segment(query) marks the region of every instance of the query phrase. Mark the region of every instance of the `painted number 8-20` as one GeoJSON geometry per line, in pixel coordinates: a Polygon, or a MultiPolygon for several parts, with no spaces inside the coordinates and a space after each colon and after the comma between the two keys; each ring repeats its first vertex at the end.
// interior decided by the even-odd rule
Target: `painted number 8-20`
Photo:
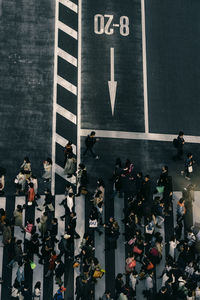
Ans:
{"type": "Polygon", "coordinates": [[[128,36],[129,34],[129,18],[126,16],[121,16],[119,20],[119,23],[115,24],[113,22],[113,15],[109,15],[105,14],[106,15],[96,14],[94,17],[94,30],[95,34],[101,34],[112,35],[114,32],[114,28],[119,28],[119,33],[123,36],[128,36]]]}

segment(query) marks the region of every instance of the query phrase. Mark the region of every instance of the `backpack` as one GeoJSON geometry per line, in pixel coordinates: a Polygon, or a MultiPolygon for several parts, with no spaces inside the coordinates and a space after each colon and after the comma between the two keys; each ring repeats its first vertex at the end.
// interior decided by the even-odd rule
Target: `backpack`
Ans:
{"type": "Polygon", "coordinates": [[[173,146],[176,148],[178,148],[178,143],[179,145],[178,140],[176,137],[173,141],[173,146]]]}

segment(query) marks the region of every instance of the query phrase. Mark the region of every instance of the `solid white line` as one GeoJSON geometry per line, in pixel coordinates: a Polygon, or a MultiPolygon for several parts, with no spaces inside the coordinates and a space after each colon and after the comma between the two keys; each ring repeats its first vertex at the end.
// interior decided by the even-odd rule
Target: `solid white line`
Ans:
{"type": "MultiPolygon", "coordinates": [[[[58,134],[56,132],[55,137],[55,139],[56,143],[62,146],[63,147],[65,147],[68,142],[69,141],[58,134]]],[[[73,144],[72,143],[73,152],[76,156],[76,146],[73,144]]]]}
{"type": "MultiPolygon", "coordinates": [[[[95,129],[96,135],[97,136],[103,138],[112,138],[123,139],[140,140],[144,140],[161,141],[172,142],[174,138],[177,138],[177,135],[171,134],[162,134],[150,133],[134,132],[116,131],[96,130],[95,129]]],[[[200,136],[196,136],[184,135],[184,140],[185,138],[186,143],[200,143],[200,136]]],[[[82,136],[87,136],[93,129],[81,129],[80,134],[82,136]]]]}
{"type": "Polygon", "coordinates": [[[143,80],[144,98],[144,113],[145,129],[145,133],[148,133],[149,131],[149,127],[148,108],[148,100],[147,81],[147,68],[146,49],[146,36],[145,17],[145,0],[141,0],[141,15],[142,33],[142,43],[143,61],[143,80]]]}
{"type": "Polygon", "coordinates": [[[77,35],[78,35],[77,31],[66,25],[62,22],[60,21],[58,21],[58,28],[75,39],[77,40],[77,35]]]}
{"type": "MultiPolygon", "coordinates": [[[[24,241],[24,234],[19,226],[14,226],[14,237],[16,238],[16,242],[18,240],[20,240],[24,241]]],[[[25,196],[16,196],[15,199],[15,209],[18,207],[16,206],[21,204],[22,208],[26,201],[25,196]]],[[[18,264],[16,262],[13,264],[12,271],[12,284],[13,286],[16,277],[16,273],[18,268],[18,264]]],[[[25,226],[25,210],[23,210],[22,217],[22,225],[25,226]]],[[[23,250],[23,246],[24,246],[23,244],[22,248],[23,250]]]]}
{"type": "MultiPolygon", "coordinates": [[[[0,263],[1,261],[0,266],[0,276],[2,279],[3,263],[3,257],[4,247],[3,243],[1,243],[0,248],[0,263]]],[[[0,208],[4,208],[2,209],[6,210],[6,198],[4,197],[0,197],[0,208]]],[[[2,299],[1,296],[2,286],[0,283],[0,299],[2,299]]]]}
{"type": "Polygon", "coordinates": [[[57,83],[62,86],[62,87],[66,89],[75,95],[77,95],[77,87],[72,84],[66,80],[59,76],[57,76],[57,83]]]}
{"type": "MultiPolygon", "coordinates": [[[[78,85],[77,106],[77,167],[81,161],[80,160],[81,138],[80,134],[81,126],[81,76],[82,58],[81,53],[82,55],[82,0],[79,0],[78,5],[78,85]]],[[[82,201],[84,197],[82,196],[78,198],[76,198],[75,208],[77,215],[77,231],[81,237],[82,237],[85,231],[85,201],[82,201]]],[[[79,274],[79,270],[75,269],[77,270],[74,270],[74,300],[76,297],[75,293],[76,289],[76,279],[79,274]]],[[[80,245],[79,240],[75,240],[74,247],[75,245],[75,255],[78,254],[80,245]]]]}
{"type": "Polygon", "coordinates": [[[55,147],[56,145],[55,141],[56,127],[56,113],[57,93],[57,58],[58,36],[58,23],[59,9],[58,0],[56,0],[55,3],[55,25],[54,50],[54,76],[53,95],[53,108],[52,127],[52,172],[51,191],[53,196],[55,193],[55,157],[56,151],[55,147]]]}
{"type": "MultiPolygon", "coordinates": [[[[33,278],[32,287],[32,291],[34,291],[34,287],[37,281],[40,281],[41,283],[41,293],[40,300],[43,300],[43,295],[44,291],[43,286],[44,268],[44,266],[40,264],[39,263],[39,259],[37,255],[35,253],[33,257],[33,261],[36,265],[36,267],[33,271],[33,278]]],[[[34,224],[36,225],[37,224],[36,222],[37,218],[40,218],[42,214],[42,212],[41,212],[36,209],[35,210],[35,220],[34,224]]],[[[37,200],[37,202],[38,206],[39,206],[43,205],[45,197],[44,195],[41,195],[41,198],[37,200]]],[[[41,234],[40,233],[38,229],[38,226],[36,226],[37,232],[37,233],[41,234]]],[[[41,248],[40,249],[41,251],[41,248]]]]}
{"type": "Polygon", "coordinates": [[[194,191],[194,195],[193,210],[193,225],[195,225],[195,223],[199,223],[200,221],[199,217],[200,205],[200,191],[194,191]]]}
{"type": "Polygon", "coordinates": [[[114,81],[114,48],[110,48],[110,68],[111,76],[110,80],[113,81],[114,81]]]}
{"type": "Polygon", "coordinates": [[[63,59],[67,61],[76,67],[77,67],[77,60],[76,58],[65,51],[59,48],[57,50],[57,54],[63,59]]]}
{"type": "Polygon", "coordinates": [[[78,12],[78,6],[76,4],[69,0],[59,0],[60,3],[69,8],[76,13],[78,12]]]}
{"type": "Polygon", "coordinates": [[[76,115],[75,115],[58,104],[56,106],[56,112],[61,115],[65,118],[69,120],[73,123],[76,124],[76,115]]]}

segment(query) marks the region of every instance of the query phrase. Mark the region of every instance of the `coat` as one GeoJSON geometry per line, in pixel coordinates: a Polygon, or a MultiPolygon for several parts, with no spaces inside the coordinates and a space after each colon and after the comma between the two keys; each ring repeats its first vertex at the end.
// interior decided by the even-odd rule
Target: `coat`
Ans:
{"type": "Polygon", "coordinates": [[[9,244],[10,241],[12,236],[11,230],[10,226],[4,226],[3,229],[3,244],[5,245],[9,244]]]}
{"type": "Polygon", "coordinates": [[[22,212],[21,212],[16,209],[13,214],[14,218],[14,222],[15,226],[23,227],[22,226],[22,212]]]}
{"type": "Polygon", "coordinates": [[[68,158],[66,164],[65,163],[64,173],[67,174],[71,175],[75,173],[76,169],[76,159],[72,157],[73,158],[68,158]]]}
{"type": "Polygon", "coordinates": [[[33,202],[35,198],[35,193],[34,188],[29,188],[28,193],[28,200],[29,202],[33,202]]]}
{"type": "Polygon", "coordinates": [[[44,235],[47,230],[47,223],[48,217],[43,215],[42,215],[40,219],[40,223],[38,224],[38,228],[42,235],[44,235]]]}

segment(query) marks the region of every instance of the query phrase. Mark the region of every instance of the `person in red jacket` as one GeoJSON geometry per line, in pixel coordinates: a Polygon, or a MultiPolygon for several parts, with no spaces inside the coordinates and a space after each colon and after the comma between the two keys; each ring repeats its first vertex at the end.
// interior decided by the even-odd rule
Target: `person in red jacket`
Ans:
{"type": "Polygon", "coordinates": [[[55,265],[56,267],[55,261],[57,260],[57,256],[55,251],[52,251],[51,254],[51,258],[50,256],[48,271],[46,275],[45,276],[45,277],[49,277],[54,270],[55,270],[55,265]]]}
{"type": "Polygon", "coordinates": [[[28,196],[28,202],[31,203],[35,200],[35,195],[34,186],[32,182],[29,183],[28,196]]]}

